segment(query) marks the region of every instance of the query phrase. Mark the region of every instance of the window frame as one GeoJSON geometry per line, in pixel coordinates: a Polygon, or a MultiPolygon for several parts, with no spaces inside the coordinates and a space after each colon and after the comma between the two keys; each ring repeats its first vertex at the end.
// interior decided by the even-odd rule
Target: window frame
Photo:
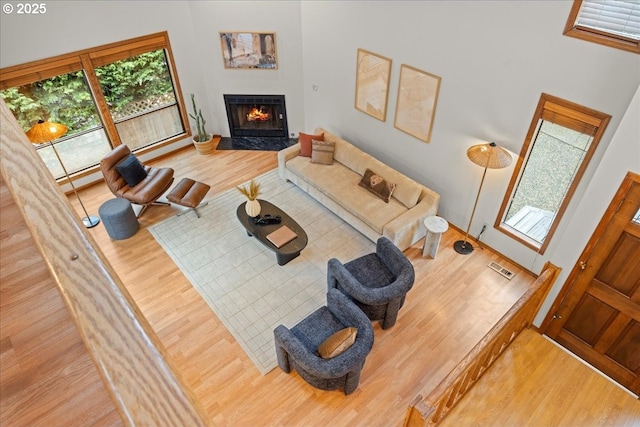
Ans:
{"type": "Polygon", "coordinates": [[[563,32],[564,35],[618,49],[640,54],[640,40],[636,40],[617,34],[607,32],[588,27],[577,25],[576,23],[582,6],[583,0],[574,0],[570,13],[563,32]]]}
{"type": "MultiPolygon", "coordinates": [[[[114,148],[122,144],[120,137],[95,72],[95,68],[112,62],[155,50],[164,49],[167,59],[167,64],[173,85],[181,122],[184,130],[182,134],[176,135],[163,141],[134,150],[138,153],[150,152],[165,146],[192,136],[187,111],[182,92],[169,39],[168,32],[164,31],[69,53],[0,69],[0,90],[21,86],[71,72],[83,71],[105,132],[109,141],[114,148]]],[[[72,178],[80,178],[94,173],[99,169],[99,165],[94,165],[72,174],[72,178]]],[[[62,177],[58,182],[66,182],[66,178],[62,177]]]]}
{"type": "Polygon", "coordinates": [[[503,200],[494,224],[494,228],[540,254],[544,254],[563,216],[604,133],[611,118],[609,115],[554,96],[542,93],[526,136],[503,200]],[[525,168],[541,121],[551,114],[559,114],[570,127],[577,122],[583,122],[585,126],[595,128],[592,141],[555,215],[544,241],[540,244],[512,227],[505,224],[505,217],[512,199],[517,189],[516,187],[525,168]]]}

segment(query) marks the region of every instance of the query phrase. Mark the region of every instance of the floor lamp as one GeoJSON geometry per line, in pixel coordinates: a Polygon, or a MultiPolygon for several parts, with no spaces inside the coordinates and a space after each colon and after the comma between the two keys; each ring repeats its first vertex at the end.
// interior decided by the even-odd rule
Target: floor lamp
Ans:
{"type": "Polygon", "coordinates": [[[32,144],[38,144],[49,143],[51,146],[63,170],[65,175],[75,194],[86,216],[81,219],[86,228],[92,228],[98,224],[100,220],[97,216],[89,215],[86,210],[72,181],[61,159],[53,142],[55,140],[66,134],[67,130],[66,125],[40,120],[29,129],[26,134],[32,144]]]}
{"type": "Polygon", "coordinates": [[[487,144],[474,145],[467,150],[467,157],[474,163],[484,168],[484,170],[477,195],[465,235],[464,240],[459,240],[454,243],[454,248],[457,253],[466,255],[471,253],[474,249],[472,245],[467,240],[484,181],[486,175],[487,169],[501,169],[510,165],[512,160],[511,155],[505,150],[497,146],[496,142],[492,142],[487,144]]]}

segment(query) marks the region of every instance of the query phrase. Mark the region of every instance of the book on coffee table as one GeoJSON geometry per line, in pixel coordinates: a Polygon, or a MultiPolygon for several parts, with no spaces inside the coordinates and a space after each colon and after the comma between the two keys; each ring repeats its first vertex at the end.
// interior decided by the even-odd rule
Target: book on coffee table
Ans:
{"type": "Polygon", "coordinates": [[[265,237],[271,242],[278,248],[282,247],[284,245],[297,237],[297,234],[287,226],[285,224],[265,237]]]}

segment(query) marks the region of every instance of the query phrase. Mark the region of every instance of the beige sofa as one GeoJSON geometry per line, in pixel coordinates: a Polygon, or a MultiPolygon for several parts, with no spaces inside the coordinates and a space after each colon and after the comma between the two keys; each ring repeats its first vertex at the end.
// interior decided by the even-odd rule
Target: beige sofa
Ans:
{"type": "Polygon", "coordinates": [[[436,215],[440,196],[435,192],[409,178],[335,135],[319,127],[314,134],[324,133],[324,140],[335,143],[334,161],[332,165],[311,163],[310,158],[299,156],[301,146],[297,144],[280,151],[278,155],[279,176],[294,183],[374,242],[381,236],[385,236],[403,251],[425,235],[424,219],[428,216],[436,215]],[[358,185],[367,168],[391,183],[395,183],[396,187],[388,203],[358,185]]]}

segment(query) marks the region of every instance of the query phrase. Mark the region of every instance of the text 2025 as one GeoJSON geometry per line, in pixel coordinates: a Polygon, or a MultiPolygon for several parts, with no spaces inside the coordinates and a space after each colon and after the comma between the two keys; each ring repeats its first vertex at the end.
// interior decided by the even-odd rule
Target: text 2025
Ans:
{"type": "Polygon", "coordinates": [[[16,14],[28,14],[32,15],[37,14],[46,14],[46,3],[17,3],[16,6],[16,14]]]}

